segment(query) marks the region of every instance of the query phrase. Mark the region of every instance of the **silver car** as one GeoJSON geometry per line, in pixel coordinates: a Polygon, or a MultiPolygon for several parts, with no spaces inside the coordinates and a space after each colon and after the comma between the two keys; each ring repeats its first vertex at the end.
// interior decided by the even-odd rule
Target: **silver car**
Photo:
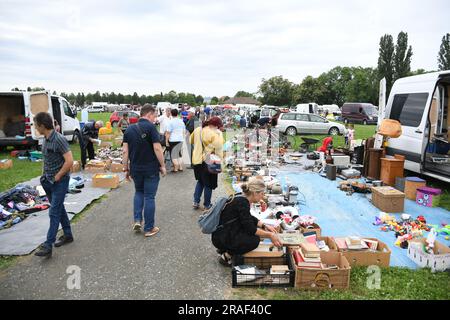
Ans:
{"type": "Polygon", "coordinates": [[[314,114],[300,113],[291,112],[281,114],[276,127],[279,132],[292,136],[299,134],[317,134],[338,135],[342,135],[346,133],[346,129],[344,125],[335,122],[331,122],[325,118],[314,114]]]}

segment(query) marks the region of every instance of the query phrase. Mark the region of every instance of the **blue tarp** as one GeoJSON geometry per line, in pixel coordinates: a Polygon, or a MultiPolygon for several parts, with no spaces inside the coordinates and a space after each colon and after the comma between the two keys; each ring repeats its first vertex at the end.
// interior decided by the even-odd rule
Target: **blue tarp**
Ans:
{"type": "MultiPolygon", "coordinates": [[[[324,236],[356,236],[376,238],[387,244],[392,252],[390,265],[415,269],[417,265],[407,257],[407,250],[395,246],[395,233],[391,231],[387,232],[380,231],[380,227],[372,224],[381,211],[370,203],[365,195],[355,193],[351,196],[347,196],[345,192],[339,190],[338,183],[342,180],[330,181],[316,173],[308,172],[299,173],[295,172],[285,172],[281,171],[278,176],[284,188],[286,188],[287,182],[298,187],[301,193],[300,200],[305,196],[306,204],[300,206],[300,213],[315,216],[324,236]]],[[[410,200],[405,200],[405,212],[415,219],[420,215],[424,216],[428,224],[450,223],[450,212],[442,208],[432,208],[422,207],[410,200]]],[[[445,235],[438,235],[438,241],[449,246],[450,241],[445,240],[445,235]]],[[[401,214],[393,214],[399,220],[401,214]]],[[[428,233],[424,232],[424,238],[428,233]]]]}

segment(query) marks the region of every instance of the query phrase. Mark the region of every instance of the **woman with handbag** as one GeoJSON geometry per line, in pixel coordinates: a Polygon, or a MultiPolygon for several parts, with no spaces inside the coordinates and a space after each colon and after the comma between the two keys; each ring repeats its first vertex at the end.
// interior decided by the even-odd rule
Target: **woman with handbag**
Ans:
{"type": "Polygon", "coordinates": [[[259,245],[261,238],[269,238],[272,242],[274,246],[282,247],[275,228],[271,226],[265,225],[262,221],[251,215],[250,210],[252,203],[260,203],[264,196],[265,188],[265,184],[263,180],[256,177],[251,177],[248,182],[242,185],[243,195],[235,195],[225,206],[221,213],[219,223],[219,228],[212,233],[212,243],[218,249],[217,251],[220,255],[219,262],[227,266],[231,264],[232,259],[256,249],[259,245]]]}
{"type": "Polygon", "coordinates": [[[192,157],[192,164],[194,168],[194,172],[197,183],[195,189],[193,207],[195,209],[199,209],[200,205],[200,199],[204,191],[204,206],[205,210],[209,209],[212,205],[211,203],[212,191],[218,187],[218,173],[220,173],[220,162],[223,156],[222,151],[224,142],[222,133],[220,130],[223,126],[221,119],[217,117],[213,117],[204,123],[202,127],[196,128],[190,137],[190,141],[194,146],[192,157]]]}

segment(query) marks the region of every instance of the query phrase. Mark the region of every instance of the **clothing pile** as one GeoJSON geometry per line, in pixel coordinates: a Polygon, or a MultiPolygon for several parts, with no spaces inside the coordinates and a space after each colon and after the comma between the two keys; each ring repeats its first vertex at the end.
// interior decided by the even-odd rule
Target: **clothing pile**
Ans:
{"type": "Polygon", "coordinates": [[[69,183],[69,191],[67,191],[71,194],[75,194],[83,192],[80,189],[84,188],[85,179],[79,176],[74,176],[76,177],[71,177],[69,183]]]}
{"type": "Polygon", "coordinates": [[[27,185],[17,185],[16,187],[0,194],[0,229],[7,228],[24,220],[29,215],[33,213],[48,209],[49,205],[48,198],[38,190],[27,185]]]}

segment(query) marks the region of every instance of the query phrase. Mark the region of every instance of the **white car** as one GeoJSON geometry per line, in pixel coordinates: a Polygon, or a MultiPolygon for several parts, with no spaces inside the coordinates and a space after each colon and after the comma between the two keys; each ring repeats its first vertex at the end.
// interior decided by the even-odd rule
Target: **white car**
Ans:
{"type": "Polygon", "coordinates": [[[320,116],[306,113],[301,113],[292,112],[281,114],[276,127],[279,132],[292,136],[299,134],[319,134],[338,135],[342,135],[346,133],[346,129],[344,125],[334,122],[332,122],[320,116]]]}
{"type": "Polygon", "coordinates": [[[103,106],[89,106],[85,109],[90,113],[98,113],[105,112],[105,107],[103,106]]]}

